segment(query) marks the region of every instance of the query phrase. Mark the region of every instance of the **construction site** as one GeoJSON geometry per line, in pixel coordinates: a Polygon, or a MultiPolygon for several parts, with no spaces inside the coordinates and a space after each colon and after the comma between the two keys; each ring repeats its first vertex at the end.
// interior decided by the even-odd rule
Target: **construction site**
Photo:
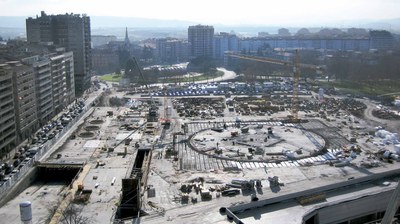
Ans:
{"type": "Polygon", "coordinates": [[[75,208],[73,215],[84,218],[90,223],[292,223],[397,223],[399,219],[400,141],[399,136],[400,120],[390,114],[375,101],[338,94],[328,95],[322,90],[314,91],[312,85],[299,84],[300,68],[309,66],[301,64],[294,59],[294,76],[262,86],[255,92],[253,84],[242,84],[231,82],[198,84],[195,91],[190,83],[165,90],[165,86],[145,87],[143,92],[121,91],[120,87],[104,83],[86,100],[87,110],[47,149],[39,148],[28,169],[3,185],[0,218],[8,223],[22,223],[18,207],[22,201],[31,201],[31,223],[61,223],[75,208]]]}

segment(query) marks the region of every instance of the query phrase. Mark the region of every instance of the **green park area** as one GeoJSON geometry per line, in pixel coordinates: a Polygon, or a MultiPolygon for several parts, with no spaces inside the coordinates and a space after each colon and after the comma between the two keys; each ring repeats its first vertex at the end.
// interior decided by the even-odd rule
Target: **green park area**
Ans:
{"type": "MultiPolygon", "coordinates": [[[[224,73],[221,71],[215,70],[217,71],[213,71],[198,75],[190,76],[186,75],[182,76],[176,76],[168,78],[166,77],[157,79],[156,82],[159,83],[169,83],[190,82],[202,81],[206,80],[213,81],[214,78],[222,77],[224,73]]],[[[109,74],[103,75],[99,77],[101,81],[115,82],[119,82],[123,76],[122,74],[110,73],[112,74],[109,74]]]]}
{"type": "Polygon", "coordinates": [[[99,79],[103,81],[114,82],[119,82],[121,80],[122,76],[121,74],[112,73],[110,74],[103,75],[98,78],[101,78],[99,79]]]}
{"type": "Polygon", "coordinates": [[[386,94],[400,92],[400,80],[374,80],[368,81],[368,80],[356,82],[354,81],[343,80],[341,81],[321,82],[320,84],[326,88],[333,87],[337,88],[349,93],[359,94],[359,93],[368,95],[373,96],[386,94]]]}
{"type": "Polygon", "coordinates": [[[222,76],[225,74],[221,71],[211,71],[213,72],[209,72],[196,76],[188,76],[176,78],[171,80],[173,82],[192,82],[208,80],[209,81],[213,81],[214,78],[217,78],[222,76]]]}

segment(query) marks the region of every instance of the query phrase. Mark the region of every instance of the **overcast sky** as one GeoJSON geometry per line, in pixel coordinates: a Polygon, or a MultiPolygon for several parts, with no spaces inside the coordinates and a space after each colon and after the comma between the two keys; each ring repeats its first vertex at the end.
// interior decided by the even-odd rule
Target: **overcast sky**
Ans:
{"type": "Polygon", "coordinates": [[[69,13],[86,14],[90,16],[110,16],[135,17],[182,20],[207,24],[244,25],[326,25],[334,24],[340,25],[349,21],[373,21],[400,17],[400,0],[241,0],[199,0],[195,1],[187,0],[0,0],[0,16],[38,16],[43,9],[48,14],[60,14],[69,13]]]}

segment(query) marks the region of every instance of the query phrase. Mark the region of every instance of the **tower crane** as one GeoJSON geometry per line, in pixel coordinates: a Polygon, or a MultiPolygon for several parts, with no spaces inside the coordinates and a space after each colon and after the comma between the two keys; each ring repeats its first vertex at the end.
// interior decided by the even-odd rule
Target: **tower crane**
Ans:
{"type": "Polygon", "coordinates": [[[299,91],[299,86],[300,74],[300,70],[299,61],[300,63],[299,53],[297,49],[296,50],[293,65],[293,85],[292,104],[291,113],[293,117],[292,118],[295,123],[299,122],[298,114],[299,104],[299,95],[298,97],[299,91]]]}
{"type": "Polygon", "coordinates": [[[260,62],[280,65],[293,67],[293,85],[292,104],[290,120],[295,123],[300,121],[298,117],[298,113],[299,101],[298,97],[299,91],[300,68],[305,68],[310,69],[321,72],[322,68],[318,66],[309,64],[304,64],[300,63],[300,57],[299,52],[296,48],[294,59],[293,62],[276,59],[256,56],[246,55],[230,52],[226,52],[226,56],[240,59],[260,62]]]}
{"type": "Polygon", "coordinates": [[[158,116],[157,109],[158,111],[157,105],[156,107],[152,94],[151,96],[151,91],[144,77],[140,67],[135,57],[133,55],[132,60],[134,62],[134,66],[136,67],[143,82],[146,88],[151,99],[150,100],[150,105],[148,119],[149,122],[154,122],[158,120],[158,116]]]}

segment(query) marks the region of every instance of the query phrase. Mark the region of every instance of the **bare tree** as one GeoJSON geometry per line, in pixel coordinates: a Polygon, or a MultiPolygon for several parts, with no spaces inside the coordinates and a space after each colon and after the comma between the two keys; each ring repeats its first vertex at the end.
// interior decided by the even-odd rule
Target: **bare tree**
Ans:
{"type": "Polygon", "coordinates": [[[82,209],[77,206],[73,204],[70,204],[67,209],[62,213],[60,223],[65,224],[87,224],[91,223],[90,219],[87,217],[83,216],[82,211],[82,209]]]}

